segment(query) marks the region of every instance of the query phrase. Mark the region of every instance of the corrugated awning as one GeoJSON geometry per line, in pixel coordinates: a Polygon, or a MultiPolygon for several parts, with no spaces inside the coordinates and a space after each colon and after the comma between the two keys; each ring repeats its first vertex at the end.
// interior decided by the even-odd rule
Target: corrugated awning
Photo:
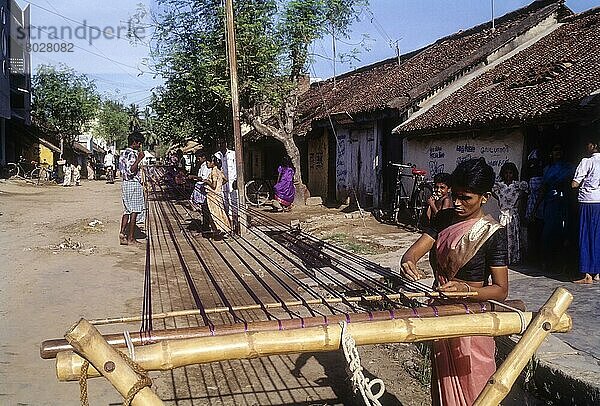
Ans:
{"type": "Polygon", "coordinates": [[[46,140],[42,138],[39,138],[39,143],[43,145],[53,151],[57,153],[60,153],[60,148],[59,148],[53,144],[46,140]]]}
{"type": "Polygon", "coordinates": [[[78,152],[80,152],[84,154],[89,155],[91,154],[91,151],[84,146],[77,142],[76,141],[73,145],[73,149],[78,152]]]}

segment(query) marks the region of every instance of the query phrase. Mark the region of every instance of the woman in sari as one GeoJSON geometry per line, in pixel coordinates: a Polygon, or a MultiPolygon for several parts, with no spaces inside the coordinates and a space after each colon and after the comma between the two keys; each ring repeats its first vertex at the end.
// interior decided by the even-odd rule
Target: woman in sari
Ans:
{"type": "MultiPolygon", "coordinates": [[[[477,292],[476,300],[504,300],[508,294],[507,239],[505,229],[490,216],[485,214],[482,207],[490,198],[495,179],[494,170],[481,158],[468,160],[459,164],[453,173],[451,181],[453,208],[440,211],[434,218],[429,229],[411,246],[401,259],[401,271],[409,280],[419,280],[422,276],[416,266],[418,260],[429,252],[435,278],[435,288],[442,292],[477,292]]],[[[435,340],[432,349],[432,404],[437,405],[472,405],[495,371],[495,344],[493,338],[480,336],[435,340]]]]}
{"type": "Polygon", "coordinates": [[[206,200],[208,205],[208,209],[210,213],[210,225],[212,233],[216,235],[220,234],[229,233],[231,230],[231,224],[229,218],[226,213],[224,208],[223,191],[223,184],[227,182],[227,179],[224,175],[221,169],[222,164],[220,159],[214,156],[213,156],[211,161],[207,161],[207,165],[210,170],[210,173],[205,181],[206,191],[206,200]]]}
{"type": "Polygon", "coordinates": [[[289,211],[293,203],[296,191],[294,183],[295,168],[291,160],[288,156],[284,156],[281,164],[278,168],[278,180],[274,187],[274,193],[273,206],[275,210],[289,211]]]}

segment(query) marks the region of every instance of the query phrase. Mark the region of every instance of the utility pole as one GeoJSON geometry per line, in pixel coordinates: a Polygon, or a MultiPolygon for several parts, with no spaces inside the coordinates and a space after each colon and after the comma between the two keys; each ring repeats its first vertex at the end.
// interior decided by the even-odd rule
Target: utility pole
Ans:
{"type": "Polygon", "coordinates": [[[492,28],[492,32],[496,31],[495,30],[495,15],[494,4],[494,0],[491,0],[491,6],[492,28]]]}
{"type": "MultiPolygon", "coordinates": [[[[244,209],[245,207],[244,184],[245,186],[244,177],[243,150],[241,133],[238,85],[236,46],[233,8],[233,0],[225,0],[226,14],[226,23],[227,43],[228,59],[230,71],[231,95],[233,122],[234,144],[236,163],[238,199],[238,207],[244,209]]],[[[241,234],[239,209],[237,219],[234,215],[234,229],[237,234],[241,234]]]]}

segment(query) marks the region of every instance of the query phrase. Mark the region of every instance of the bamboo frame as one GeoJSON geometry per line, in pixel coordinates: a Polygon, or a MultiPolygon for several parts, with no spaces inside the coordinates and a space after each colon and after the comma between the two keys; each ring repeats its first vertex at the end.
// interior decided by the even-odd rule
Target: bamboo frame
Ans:
{"type": "MultiPolygon", "coordinates": [[[[401,309],[385,311],[354,313],[315,317],[289,319],[220,325],[216,325],[211,328],[207,326],[164,330],[156,330],[146,333],[131,333],[133,345],[143,345],[173,339],[182,339],[215,336],[252,331],[267,331],[295,329],[328,325],[344,320],[350,323],[365,321],[390,320],[396,318],[416,316],[421,317],[431,317],[464,314],[469,313],[479,313],[490,310],[496,310],[496,306],[492,303],[486,302],[472,302],[440,305],[435,307],[431,306],[414,309],[401,309]]],[[[67,341],[60,339],[53,339],[42,342],[40,349],[40,358],[49,359],[54,358],[58,352],[73,350],[67,341]]],[[[103,336],[111,346],[125,347],[125,341],[122,334],[109,334],[103,336]]],[[[524,303],[518,300],[506,301],[509,306],[525,310],[524,303]]],[[[497,311],[505,310],[498,307],[497,311]]]]}
{"type": "MultiPolygon", "coordinates": [[[[442,295],[440,292],[433,292],[425,293],[419,292],[417,293],[406,293],[385,295],[357,296],[341,298],[315,299],[281,302],[225,307],[219,307],[203,310],[207,314],[213,314],[234,311],[261,310],[264,308],[269,309],[298,307],[305,305],[327,305],[338,304],[346,302],[355,303],[363,301],[375,301],[387,299],[392,300],[397,300],[405,298],[413,299],[420,298],[439,298],[439,296],[456,299],[460,298],[463,299],[470,298],[477,296],[477,292],[447,292],[442,295]]],[[[102,325],[124,323],[143,321],[143,316],[130,316],[128,317],[119,317],[88,320],[92,325],[102,325]]],[[[152,320],[167,319],[165,318],[198,315],[202,314],[199,309],[192,309],[152,314],[152,320]]]]}
{"type": "Polygon", "coordinates": [[[498,405],[509,393],[514,383],[527,363],[553,328],[559,321],[566,311],[573,299],[573,295],[562,287],[558,287],[540,310],[538,314],[535,318],[529,325],[522,337],[500,367],[494,374],[478,397],[474,404],[476,406],[498,405]]]}
{"type": "MultiPolygon", "coordinates": [[[[136,348],[135,361],[147,370],[168,370],[189,365],[237,359],[248,359],[266,356],[310,352],[320,352],[337,350],[340,346],[341,338],[341,327],[335,323],[325,326],[279,331],[238,333],[219,337],[207,337],[167,341],[136,348]]],[[[357,345],[366,345],[399,342],[414,342],[465,336],[495,336],[515,334],[521,332],[521,320],[518,313],[489,312],[480,314],[457,315],[444,317],[424,318],[410,317],[384,321],[362,322],[347,325],[348,332],[354,339],[357,345]]],[[[83,360],[72,352],[58,354],[56,364],[58,380],[64,381],[77,379],[83,360]]],[[[552,325],[552,331],[562,332],[569,331],[572,326],[572,319],[565,313],[557,323],[552,325]]],[[[531,312],[524,312],[525,322],[529,323],[533,316],[531,312]]],[[[90,369],[89,376],[98,376],[97,372],[90,369]]]]}
{"type": "MultiPolygon", "coordinates": [[[[94,366],[95,371],[102,371],[103,376],[107,378],[122,396],[126,398],[130,389],[139,381],[139,377],[125,361],[116,350],[109,345],[103,338],[95,327],[82,318],[78,323],[71,327],[65,336],[72,346],[94,366]]],[[[132,400],[132,406],[162,406],[163,402],[158,397],[149,387],[143,387],[132,400]]]]}

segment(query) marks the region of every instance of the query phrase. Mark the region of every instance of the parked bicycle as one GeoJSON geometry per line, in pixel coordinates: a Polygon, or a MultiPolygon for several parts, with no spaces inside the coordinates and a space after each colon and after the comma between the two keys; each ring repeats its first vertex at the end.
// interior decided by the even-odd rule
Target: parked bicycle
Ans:
{"type": "Polygon", "coordinates": [[[12,178],[14,177],[24,179],[36,180],[38,185],[42,181],[48,181],[53,179],[54,175],[51,167],[47,164],[40,164],[34,161],[28,162],[22,155],[16,163],[7,163],[5,169],[7,178],[12,178]]]}
{"type": "Polygon", "coordinates": [[[408,222],[413,225],[418,229],[421,229],[427,210],[427,202],[429,198],[433,193],[433,188],[431,182],[426,180],[427,171],[421,169],[417,169],[415,165],[389,162],[390,166],[396,168],[396,179],[394,197],[390,210],[386,213],[382,210],[378,210],[375,214],[379,220],[383,220],[387,219],[398,225],[408,222]],[[405,186],[403,179],[408,179],[412,180],[412,186],[409,192],[405,186]]]}
{"type": "Polygon", "coordinates": [[[55,179],[55,174],[51,166],[42,164],[35,166],[35,168],[29,173],[29,178],[33,180],[37,180],[37,183],[43,182],[50,181],[55,179]]]}
{"type": "Polygon", "coordinates": [[[21,155],[16,163],[10,162],[6,164],[6,173],[8,178],[16,177],[25,179],[29,174],[31,172],[25,169],[28,165],[26,159],[21,155]]]}
{"type": "Polygon", "coordinates": [[[245,200],[248,203],[253,206],[258,207],[265,205],[266,203],[270,201],[272,188],[273,188],[272,182],[260,179],[253,179],[246,183],[244,188],[245,200]]]}

